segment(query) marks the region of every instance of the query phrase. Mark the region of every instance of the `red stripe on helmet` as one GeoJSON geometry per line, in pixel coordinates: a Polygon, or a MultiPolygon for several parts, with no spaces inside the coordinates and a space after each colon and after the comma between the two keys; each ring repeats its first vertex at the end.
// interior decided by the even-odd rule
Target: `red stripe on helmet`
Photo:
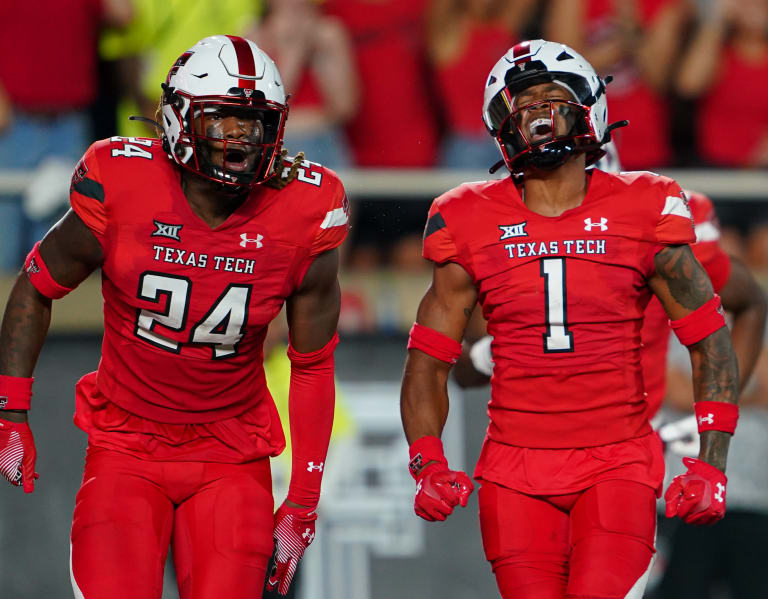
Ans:
{"type": "MultiPolygon", "coordinates": [[[[227,35],[228,39],[232,42],[235,50],[238,63],[238,74],[253,77],[256,75],[255,68],[255,62],[251,48],[247,41],[241,37],[227,35]]],[[[238,88],[255,89],[255,79],[247,79],[239,78],[238,88]]]]}
{"type": "Polygon", "coordinates": [[[512,48],[513,57],[515,58],[514,62],[515,64],[529,62],[530,60],[530,56],[524,56],[530,54],[530,42],[528,41],[519,43],[512,48]],[[525,57],[523,58],[517,58],[519,57],[525,57]]]}

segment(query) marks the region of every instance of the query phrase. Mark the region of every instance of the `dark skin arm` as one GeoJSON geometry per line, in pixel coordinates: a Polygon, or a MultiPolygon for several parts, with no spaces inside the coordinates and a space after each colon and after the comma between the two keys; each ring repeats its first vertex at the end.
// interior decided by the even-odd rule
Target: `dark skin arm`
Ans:
{"type": "MultiPolygon", "coordinates": [[[[336,248],[318,256],[309,268],[300,285],[286,302],[286,312],[289,330],[290,343],[295,350],[301,353],[309,353],[320,349],[326,345],[336,333],[341,303],[341,295],[338,280],[339,254],[336,248]]],[[[305,507],[290,501],[286,500],[286,504],[293,507],[305,507]]],[[[305,418],[312,420],[313,414],[302,414],[305,418]]],[[[322,410],[327,409],[323,406],[317,407],[322,410]]]]}
{"type": "MultiPolygon", "coordinates": [[[[32,374],[49,327],[52,300],[40,294],[30,282],[26,272],[20,272],[7,302],[0,332],[0,373],[11,376],[28,377],[32,374]]],[[[71,209],[46,235],[40,246],[40,253],[54,280],[65,287],[74,288],[100,266],[103,260],[102,248],[90,230],[71,209]]],[[[3,411],[0,417],[15,422],[27,422],[27,411],[3,411]]]]}
{"type": "MultiPolygon", "coordinates": [[[[419,350],[410,349],[406,361],[401,390],[401,416],[408,444],[424,436],[440,436],[447,417],[449,404],[447,386],[450,365],[434,358],[419,350]]],[[[457,341],[461,340],[477,299],[477,292],[471,279],[462,267],[452,262],[434,267],[432,284],[420,304],[417,315],[417,323],[433,329],[457,341]]]]}
{"type": "MultiPolygon", "coordinates": [[[[666,247],[655,255],[655,271],[649,280],[649,287],[661,302],[671,320],[677,320],[691,313],[713,297],[713,290],[708,276],[687,245],[666,247]]],[[[691,356],[694,401],[717,401],[737,403],[739,378],[736,356],[727,327],[723,327],[688,348],[691,356]]],[[[725,472],[729,444],[731,435],[721,431],[706,431],[701,434],[701,446],[699,458],[725,472]]]]}

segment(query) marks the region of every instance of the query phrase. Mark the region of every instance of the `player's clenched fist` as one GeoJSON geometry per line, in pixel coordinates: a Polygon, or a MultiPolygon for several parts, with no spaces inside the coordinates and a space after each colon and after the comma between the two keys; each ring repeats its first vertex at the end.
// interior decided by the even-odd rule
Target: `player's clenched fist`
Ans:
{"type": "Polygon", "coordinates": [[[315,538],[315,522],[318,516],[313,508],[306,508],[292,507],[283,503],[275,514],[275,525],[274,536],[275,546],[274,565],[267,579],[267,586],[269,590],[277,589],[278,593],[283,595],[287,593],[299,562],[307,548],[315,538]]]}
{"type": "Polygon", "coordinates": [[[439,463],[432,463],[424,468],[417,477],[417,485],[414,503],[414,510],[417,515],[428,521],[445,520],[447,516],[451,514],[456,505],[466,506],[468,499],[474,488],[473,483],[466,473],[459,471],[451,471],[446,465],[439,463]]]}
{"type": "Polygon", "coordinates": [[[36,450],[32,433],[27,422],[12,422],[0,419],[0,474],[12,484],[17,486],[22,485],[25,492],[31,494],[34,490],[34,480],[40,476],[34,471],[36,459],[36,450]]]}
{"type": "Polygon", "coordinates": [[[688,524],[711,524],[723,518],[726,508],[726,487],[727,479],[724,473],[717,468],[696,458],[685,457],[682,463],[689,468],[687,472],[674,478],[665,494],[666,506],[666,517],[678,516],[688,524]]]}

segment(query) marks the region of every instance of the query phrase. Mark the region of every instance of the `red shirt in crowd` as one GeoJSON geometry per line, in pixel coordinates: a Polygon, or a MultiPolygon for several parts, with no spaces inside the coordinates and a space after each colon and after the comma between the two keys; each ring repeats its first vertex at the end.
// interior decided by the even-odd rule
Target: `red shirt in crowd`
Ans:
{"type": "Polygon", "coordinates": [[[390,167],[430,167],[435,163],[438,140],[435,108],[429,96],[428,73],[425,52],[424,16],[426,0],[393,0],[372,2],[363,0],[330,0],[326,10],[341,19],[349,31],[353,42],[362,91],[360,106],[357,114],[348,125],[347,131],[357,165],[365,167],[381,166],[390,167]]]}
{"type": "Polygon", "coordinates": [[[48,0],[35,2],[27,0],[3,0],[0,5],[0,82],[16,108],[31,112],[60,112],[87,107],[95,98],[97,70],[97,39],[102,11],[101,0],[48,0]]]}

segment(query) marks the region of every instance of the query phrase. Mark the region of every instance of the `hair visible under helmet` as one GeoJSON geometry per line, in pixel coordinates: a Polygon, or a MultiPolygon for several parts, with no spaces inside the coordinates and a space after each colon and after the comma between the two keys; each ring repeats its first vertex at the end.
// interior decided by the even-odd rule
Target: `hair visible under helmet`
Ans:
{"type": "Polygon", "coordinates": [[[164,147],[176,163],[200,176],[219,183],[232,190],[247,189],[282,173],[281,147],[288,110],[285,91],[275,63],[251,41],[235,36],[217,35],[204,38],[181,55],[171,68],[164,83],[160,111],[164,147]],[[204,117],[215,113],[240,115],[243,119],[260,123],[247,134],[235,139],[226,137],[214,128],[204,129],[204,117]],[[210,155],[212,143],[222,152],[222,165],[215,164],[210,155]],[[280,173],[274,175],[277,160],[280,173]]]}
{"type": "MultiPolygon", "coordinates": [[[[587,165],[593,164],[605,154],[602,145],[610,141],[610,130],[625,125],[624,121],[608,126],[605,82],[597,74],[588,61],[566,45],[539,39],[519,43],[508,51],[496,64],[491,71],[486,84],[483,109],[483,120],[489,132],[494,138],[502,154],[503,160],[511,172],[518,172],[529,166],[544,169],[558,168],[573,154],[582,152],[586,154],[587,165]],[[566,134],[558,135],[552,130],[552,137],[547,141],[531,143],[518,125],[516,117],[525,106],[516,106],[515,101],[518,94],[531,86],[547,82],[557,83],[573,96],[573,102],[556,101],[568,106],[572,122],[566,134]]],[[[554,101],[549,101],[552,114],[554,101]]]]}

